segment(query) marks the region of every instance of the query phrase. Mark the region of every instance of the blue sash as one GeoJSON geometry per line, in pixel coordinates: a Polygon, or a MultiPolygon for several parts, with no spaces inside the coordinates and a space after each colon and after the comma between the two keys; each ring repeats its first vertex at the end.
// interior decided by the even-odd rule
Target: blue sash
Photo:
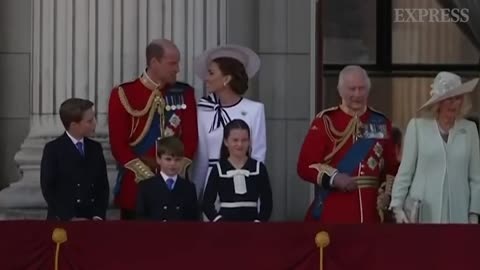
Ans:
{"type": "MultiPolygon", "coordinates": [[[[343,173],[348,175],[352,174],[354,169],[357,168],[359,163],[365,159],[370,150],[378,139],[376,138],[359,138],[351,147],[349,150],[337,165],[337,169],[339,173],[343,173]]],[[[321,215],[323,208],[323,203],[329,194],[331,190],[320,187],[322,185],[315,185],[315,197],[313,205],[312,214],[314,219],[319,219],[321,215]]],[[[367,122],[369,124],[385,124],[385,120],[384,116],[374,112],[372,112],[367,122]]]]}

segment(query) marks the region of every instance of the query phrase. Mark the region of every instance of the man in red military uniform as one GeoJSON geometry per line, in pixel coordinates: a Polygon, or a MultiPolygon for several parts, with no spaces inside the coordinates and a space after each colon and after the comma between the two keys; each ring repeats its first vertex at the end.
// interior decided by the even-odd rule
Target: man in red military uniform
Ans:
{"type": "Polygon", "coordinates": [[[119,173],[115,189],[115,202],[121,209],[122,219],[134,219],[137,194],[137,183],[155,175],[158,171],[156,160],[156,141],[163,136],[178,136],[184,144],[185,150],[185,158],[183,164],[182,176],[187,176],[187,171],[196,150],[198,141],[196,105],[193,88],[187,84],[176,82],[176,76],[179,71],[180,54],[178,49],[170,40],[160,39],[151,42],[146,49],[147,69],[140,77],[133,81],[122,84],[112,90],[109,102],[108,120],[110,141],[112,153],[118,163],[119,173]]]}
{"type": "Polygon", "coordinates": [[[394,175],[396,174],[397,164],[393,142],[391,136],[391,122],[382,114],[373,110],[367,106],[368,97],[370,86],[370,81],[365,70],[358,66],[347,66],[340,73],[339,77],[338,90],[343,102],[339,106],[325,110],[318,114],[312,123],[301,149],[297,166],[298,175],[305,180],[315,184],[315,199],[307,212],[306,220],[317,220],[323,223],[335,224],[344,223],[376,223],[381,221],[383,217],[383,210],[387,209],[394,175]],[[379,193],[380,186],[383,191],[379,193]]]}

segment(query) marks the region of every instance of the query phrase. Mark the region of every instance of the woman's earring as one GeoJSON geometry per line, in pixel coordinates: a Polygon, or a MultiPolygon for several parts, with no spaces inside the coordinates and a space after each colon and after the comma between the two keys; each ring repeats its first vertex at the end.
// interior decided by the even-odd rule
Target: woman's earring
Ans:
{"type": "Polygon", "coordinates": [[[226,86],[227,84],[228,83],[224,81],[223,86],[226,86]]]}

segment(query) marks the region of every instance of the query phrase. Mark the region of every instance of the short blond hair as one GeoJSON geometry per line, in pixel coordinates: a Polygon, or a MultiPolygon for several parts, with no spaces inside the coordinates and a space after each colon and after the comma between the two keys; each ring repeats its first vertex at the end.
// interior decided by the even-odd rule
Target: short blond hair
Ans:
{"type": "MultiPolygon", "coordinates": [[[[457,119],[459,119],[463,118],[468,114],[472,107],[472,103],[471,98],[469,94],[464,94],[463,97],[464,97],[462,105],[457,115],[457,119]]],[[[421,117],[434,119],[438,118],[439,108],[440,101],[426,108],[420,112],[421,117]]]]}

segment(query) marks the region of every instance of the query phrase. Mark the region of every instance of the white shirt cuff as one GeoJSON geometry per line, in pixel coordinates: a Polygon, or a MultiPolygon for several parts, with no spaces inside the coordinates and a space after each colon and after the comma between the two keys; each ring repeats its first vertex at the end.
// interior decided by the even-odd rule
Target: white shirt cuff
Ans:
{"type": "Polygon", "coordinates": [[[329,183],[330,187],[333,187],[333,184],[335,176],[338,174],[338,171],[334,173],[330,178],[330,182],[329,183]]]}

